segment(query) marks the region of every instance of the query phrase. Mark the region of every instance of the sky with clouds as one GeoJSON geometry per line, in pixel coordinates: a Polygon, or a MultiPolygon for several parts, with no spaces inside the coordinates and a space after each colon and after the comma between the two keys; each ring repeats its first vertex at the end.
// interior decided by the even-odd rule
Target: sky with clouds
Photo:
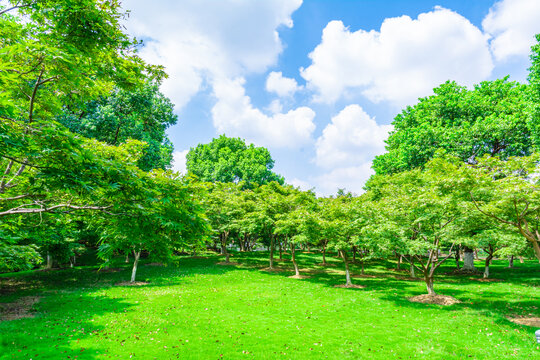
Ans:
{"type": "Polygon", "coordinates": [[[126,25],[128,32],[144,42],[139,54],[148,62],[164,65],[169,76],[160,88],[173,102],[180,121],[167,131],[175,147],[174,169],[185,172],[185,157],[190,148],[223,134],[233,137],[240,137],[253,144],[267,147],[275,160],[275,171],[285,176],[286,182],[305,189],[314,188],[319,195],[334,194],[339,187],[358,194],[372,173],[371,162],[375,156],[384,152],[384,142],[392,128],[391,121],[406,105],[414,105],[418,98],[431,95],[434,87],[450,79],[467,86],[509,75],[511,80],[526,81],[529,50],[534,41],[534,33],[540,33],[540,0],[454,0],[442,1],[360,0],[336,1],[314,0],[123,0],[123,6],[131,12],[126,25]]]}

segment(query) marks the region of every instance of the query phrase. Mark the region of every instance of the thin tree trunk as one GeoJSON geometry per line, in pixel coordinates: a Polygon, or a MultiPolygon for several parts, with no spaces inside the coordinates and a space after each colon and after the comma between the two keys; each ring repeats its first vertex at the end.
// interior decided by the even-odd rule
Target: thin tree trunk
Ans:
{"type": "Polygon", "coordinates": [[[413,278],[417,277],[415,275],[415,270],[413,257],[411,255],[410,260],[410,276],[413,278]]]}
{"type": "Polygon", "coordinates": [[[364,261],[362,257],[360,261],[361,263],[361,274],[363,275],[365,274],[364,269],[364,261]]]}
{"type": "Polygon", "coordinates": [[[456,267],[459,271],[460,267],[460,250],[459,247],[456,251],[455,255],[456,267]]]}
{"type": "Polygon", "coordinates": [[[278,241],[279,247],[279,260],[281,261],[283,260],[282,255],[283,250],[282,247],[282,241],[280,241],[282,240],[278,241]]]}
{"type": "Polygon", "coordinates": [[[512,255],[508,257],[509,263],[508,267],[511,268],[515,267],[514,266],[514,255],[512,255]]]}
{"type": "Polygon", "coordinates": [[[475,260],[479,260],[478,254],[478,250],[476,248],[474,251],[474,256],[475,260]]]}
{"type": "Polygon", "coordinates": [[[520,263],[522,263],[523,265],[524,261],[523,256],[519,256],[520,263]]]}
{"type": "Polygon", "coordinates": [[[228,232],[224,232],[226,233],[223,233],[221,246],[222,248],[222,255],[223,253],[226,257],[226,263],[229,263],[230,255],[227,249],[227,246],[228,232]]]}
{"type": "Polygon", "coordinates": [[[354,246],[352,247],[353,253],[353,263],[356,263],[356,246],[354,246]]]}
{"type": "Polygon", "coordinates": [[[425,274],[424,279],[426,284],[427,290],[429,295],[434,295],[436,294],[434,290],[433,281],[433,276],[430,276],[430,274],[425,274]]]}
{"type": "Polygon", "coordinates": [[[292,260],[294,267],[295,271],[295,275],[298,276],[300,275],[298,267],[295,256],[295,249],[296,245],[291,242],[290,245],[292,260]]]}
{"type": "Polygon", "coordinates": [[[138,264],[141,252],[140,250],[138,251],[134,251],[134,260],[132,272],[131,278],[130,282],[135,282],[137,269],[138,264]]]}
{"type": "Polygon", "coordinates": [[[395,253],[397,258],[397,261],[396,270],[401,270],[401,261],[402,259],[400,254],[395,253]]]}
{"type": "Polygon", "coordinates": [[[52,269],[53,264],[53,260],[52,255],[48,252],[47,251],[46,260],[47,260],[46,265],[46,269],[52,269]]]}
{"type": "Polygon", "coordinates": [[[274,237],[275,236],[271,235],[270,250],[269,262],[270,264],[269,268],[271,269],[275,268],[273,266],[274,258],[273,260],[274,248],[274,237]]]}
{"type": "Polygon", "coordinates": [[[349,271],[348,260],[346,252],[342,250],[340,250],[341,256],[343,260],[345,265],[346,275],[346,286],[351,286],[353,285],[351,279],[350,273],[349,271]]]}
{"type": "Polygon", "coordinates": [[[321,263],[325,266],[327,265],[326,260],[326,255],[327,243],[325,242],[323,242],[323,255],[322,253],[323,259],[323,263],[321,263]]]}
{"type": "Polygon", "coordinates": [[[126,253],[125,259],[125,263],[129,263],[129,253],[126,253]]]}
{"type": "Polygon", "coordinates": [[[484,271],[483,278],[488,278],[489,276],[489,268],[491,261],[493,257],[494,250],[492,246],[489,246],[488,253],[488,255],[485,260],[485,266],[484,271]]]}

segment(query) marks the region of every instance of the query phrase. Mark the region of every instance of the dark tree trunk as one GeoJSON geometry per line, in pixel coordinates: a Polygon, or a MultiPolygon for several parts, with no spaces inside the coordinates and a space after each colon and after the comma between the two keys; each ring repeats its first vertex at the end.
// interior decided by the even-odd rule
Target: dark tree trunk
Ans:
{"type": "Polygon", "coordinates": [[[426,273],[424,276],[424,278],[426,285],[427,290],[429,295],[434,295],[436,294],[434,290],[434,284],[433,286],[434,281],[433,276],[429,274],[429,270],[427,275],[426,273]]]}
{"type": "Polygon", "coordinates": [[[515,267],[514,266],[514,255],[512,255],[508,257],[509,263],[508,267],[511,268],[515,267]]]}
{"type": "Polygon", "coordinates": [[[460,267],[460,250],[459,247],[456,251],[455,256],[456,267],[459,271],[460,267]]]}
{"type": "Polygon", "coordinates": [[[396,270],[401,270],[401,267],[402,255],[395,253],[395,254],[397,258],[396,270]]]}
{"type": "Polygon", "coordinates": [[[278,241],[279,247],[279,259],[280,261],[283,260],[282,255],[283,250],[282,247],[282,241],[280,241],[282,240],[278,241]]]}
{"type": "Polygon", "coordinates": [[[53,265],[53,259],[52,255],[48,252],[47,251],[46,260],[46,269],[52,269],[53,265]]]}
{"type": "Polygon", "coordinates": [[[224,232],[226,233],[223,233],[221,238],[222,238],[221,244],[222,254],[224,254],[226,258],[226,261],[224,262],[229,263],[230,261],[230,255],[227,249],[227,242],[229,233],[228,232],[224,232]]]}

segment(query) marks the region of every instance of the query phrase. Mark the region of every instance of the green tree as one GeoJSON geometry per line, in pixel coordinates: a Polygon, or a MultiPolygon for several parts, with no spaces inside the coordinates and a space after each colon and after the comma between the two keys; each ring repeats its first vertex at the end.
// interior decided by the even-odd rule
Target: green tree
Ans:
{"type": "Polygon", "coordinates": [[[155,81],[146,81],[142,85],[129,89],[115,88],[110,95],[101,98],[84,105],[82,109],[76,109],[65,108],[63,113],[59,118],[60,123],[64,124],[70,131],[81,134],[86,137],[93,138],[111,145],[118,145],[129,139],[135,139],[148,143],[138,164],[140,168],[146,171],[154,169],[164,169],[169,168],[172,160],[173,147],[165,132],[168,127],[177,123],[177,117],[173,112],[173,105],[168,98],[159,92],[159,83],[155,81]]]}
{"type": "Polygon", "coordinates": [[[409,106],[400,114],[396,116],[393,122],[394,129],[387,140],[386,153],[375,158],[373,166],[377,174],[388,174],[423,167],[435,154],[437,150],[443,149],[449,154],[456,156],[465,162],[474,163],[476,158],[487,154],[505,159],[511,156],[522,156],[530,154],[532,150],[531,133],[528,122],[529,117],[526,86],[504,79],[483,82],[469,90],[452,82],[447,82],[434,89],[435,95],[423,98],[413,107],[409,106]]]}
{"type": "Polygon", "coordinates": [[[196,148],[191,148],[186,157],[186,164],[188,172],[198,177],[201,181],[216,182],[232,182],[237,183],[244,181],[247,187],[251,187],[256,184],[260,185],[275,181],[282,185],[284,181],[283,177],[278,175],[271,171],[274,165],[274,161],[266,148],[250,145],[246,145],[244,140],[237,138],[229,138],[222,134],[219,138],[213,139],[209,144],[199,144],[196,148]]]}

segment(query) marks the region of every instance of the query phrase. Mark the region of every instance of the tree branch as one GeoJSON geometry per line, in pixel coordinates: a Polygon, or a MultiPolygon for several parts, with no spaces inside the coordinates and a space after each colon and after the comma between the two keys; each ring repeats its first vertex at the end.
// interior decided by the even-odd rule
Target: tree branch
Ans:
{"type": "Polygon", "coordinates": [[[105,210],[111,207],[113,205],[105,206],[79,206],[68,204],[60,204],[49,207],[44,207],[43,205],[39,208],[25,208],[26,206],[39,205],[35,203],[30,204],[26,204],[6,211],[0,212],[0,216],[12,215],[17,214],[27,214],[38,213],[51,212],[56,209],[65,208],[70,209],[70,211],[65,211],[66,213],[78,210],[105,210]]]}

